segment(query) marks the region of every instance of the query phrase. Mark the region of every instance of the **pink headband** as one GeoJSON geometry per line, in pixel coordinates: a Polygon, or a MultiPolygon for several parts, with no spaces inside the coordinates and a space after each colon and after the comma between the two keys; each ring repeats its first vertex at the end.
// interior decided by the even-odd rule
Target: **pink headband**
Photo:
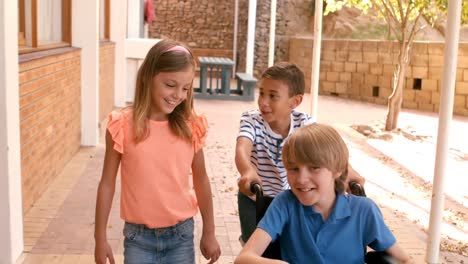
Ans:
{"type": "Polygon", "coordinates": [[[165,52],[175,51],[179,51],[184,52],[190,54],[190,53],[185,47],[178,45],[173,47],[172,47],[166,50],[165,52]]]}

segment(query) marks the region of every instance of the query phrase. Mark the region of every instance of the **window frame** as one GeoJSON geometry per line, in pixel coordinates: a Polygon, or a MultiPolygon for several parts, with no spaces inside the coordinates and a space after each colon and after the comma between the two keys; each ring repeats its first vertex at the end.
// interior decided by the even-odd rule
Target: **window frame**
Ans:
{"type": "MultiPolygon", "coordinates": [[[[109,0],[101,0],[99,1],[104,1],[104,22],[103,20],[104,26],[104,31],[103,38],[101,38],[101,32],[99,32],[99,37],[100,41],[109,41],[110,39],[110,7],[111,1],[109,0]]],[[[99,24],[99,31],[101,30],[101,26],[99,24]]],[[[101,22],[101,18],[99,18],[100,20],[101,22]]],[[[98,13],[101,14],[101,12],[98,13]]]]}
{"type": "MultiPolygon", "coordinates": [[[[37,0],[28,0],[31,1],[31,34],[30,38],[31,45],[19,45],[22,43],[18,40],[18,49],[20,54],[56,48],[63,47],[67,47],[71,46],[72,38],[71,30],[72,24],[71,16],[72,14],[72,0],[62,0],[61,20],[62,26],[62,40],[58,42],[39,45],[38,41],[37,30],[37,0]]],[[[27,42],[26,29],[26,0],[18,0],[19,23],[18,32],[18,38],[20,39],[21,34],[23,35],[25,42],[27,42]]]]}

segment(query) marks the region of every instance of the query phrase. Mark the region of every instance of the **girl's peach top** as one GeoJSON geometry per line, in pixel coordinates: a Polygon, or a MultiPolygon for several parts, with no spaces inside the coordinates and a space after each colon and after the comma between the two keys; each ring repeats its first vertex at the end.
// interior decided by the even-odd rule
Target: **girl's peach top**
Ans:
{"type": "Polygon", "coordinates": [[[199,118],[202,128],[189,121],[189,125],[192,129],[192,142],[182,139],[171,132],[168,121],[156,121],[148,120],[149,136],[135,145],[134,139],[132,115],[131,109],[120,112],[113,111],[109,116],[108,130],[114,142],[113,148],[121,154],[121,218],[127,222],[145,225],[149,228],[159,228],[172,226],[195,215],[197,211],[197,203],[189,181],[192,163],[195,153],[202,148],[206,138],[207,126],[206,118],[201,116],[199,118]]]}

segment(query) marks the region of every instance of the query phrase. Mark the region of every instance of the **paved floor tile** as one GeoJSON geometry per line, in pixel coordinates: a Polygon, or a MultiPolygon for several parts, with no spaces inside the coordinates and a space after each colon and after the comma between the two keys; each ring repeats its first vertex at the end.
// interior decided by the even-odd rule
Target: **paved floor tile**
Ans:
{"type": "MultiPolygon", "coordinates": [[[[25,252],[19,262],[28,264],[41,263],[94,263],[94,241],[93,237],[94,227],[94,215],[96,191],[102,169],[104,148],[102,144],[94,148],[82,148],[34,205],[24,216],[24,224],[25,252]]],[[[215,214],[216,235],[221,246],[223,254],[218,263],[232,263],[241,248],[238,238],[240,234],[236,195],[238,174],[234,163],[235,143],[238,127],[238,121],[242,112],[256,107],[255,102],[235,102],[199,100],[195,101],[198,112],[204,113],[208,117],[210,129],[206,145],[204,149],[207,169],[212,188],[215,214]]],[[[350,149],[351,163],[366,179],[366,190],[369,196],[379,204],[385,219],[399,241],[418,263],[424,263],[427,235],[417,223],[400,213],[389,201],[398,202],[404,198],[388,185],[387,179],[368,169],[369,164],[378,164],[383,158],[383,154],[373,150],[360,138],[342,126],[338,126],[350,149]]],[[[321,97],[319,101],[320,113],[319,120],[325,120],[329,123],[352,124],[359,116],[354,111],[366,111],[366,115],[360,117],[368,121],[385,111],[382,107],[356,102],[349,103],[344,100],[326,97],[321,97]],[[355,110],[339,114],[335,111],[340,107],[355,110]]],[[[123,223],[119,216],[120,182],[118,182],[108,225],[108,238],[118,263],[123,263],[123,242],[122,233],[123,223]]],[[[195,241],[197,263],[207,263],[199,251],[199,241],[202,230],[201,218],[198,213],[195,217],[195,241]]],[[[460,256],[443,253],[440,260],[444,263],[459,263],[460,256]]],[[[299,110],[309,111],[308,95],[299,110]]],[[[388,177],[396,182],[398,177],[390,172],[388,177]]],[[[410,198],[420,200],[424,198],[415,196],[410,198]]],[[[407,189],[406,192],[413,193],[413,189],[407,189]]]]}

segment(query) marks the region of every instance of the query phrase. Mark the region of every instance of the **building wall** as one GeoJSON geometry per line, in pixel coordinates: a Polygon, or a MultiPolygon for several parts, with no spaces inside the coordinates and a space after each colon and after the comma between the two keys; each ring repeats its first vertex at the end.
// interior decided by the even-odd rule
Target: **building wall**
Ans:
{"type": "MultiPolygon", "coordinates": [[[[319,93],[333,95],[381,104],[387,104],[387,99],[392,91],[392,77],[394,70],[394,66],[398,58],[399,45],[395,42],[385,41],[323,40],[320,71],[320,82],[319,93]]],[[[443,69],[443,63],[444,43],[418,42],[414,44],[410,66],[408,67],[403,94],[403,108],[416,109],[425,111],[438,112],[443,69]]],[[[454,102],[454,113],[456,114],[468,116],[468,43],[460,43],[457,67],[455,95],[454,102]]],[[[306,72],[306,88],[310,91],[311,58],[313,39],[309,37],[297,37],[290,40],[290,61],[296,63],[306,72]]]]}
{"type": "Polygon", "coordinates": [[[23,210],[27,210],[54,178],[61,172],[65,165],[73,156],[80,146],[80,122],[81,96],[80,90],[81,86],[80,75],[80,49],[74,48],[62,48],[52,50],[20,55],[19,60],[20,129],[22,181],[23,201],[23,210]]]}
{"type": "Polygon", "coordinates": [[[115,44],[112,42],[101,42],[100,45],[99,78],[99,86],[100,90],[99,97],[99,121],[104,120],[107,116],[114,108],[114,74],[115,52],[115,44]]]}

